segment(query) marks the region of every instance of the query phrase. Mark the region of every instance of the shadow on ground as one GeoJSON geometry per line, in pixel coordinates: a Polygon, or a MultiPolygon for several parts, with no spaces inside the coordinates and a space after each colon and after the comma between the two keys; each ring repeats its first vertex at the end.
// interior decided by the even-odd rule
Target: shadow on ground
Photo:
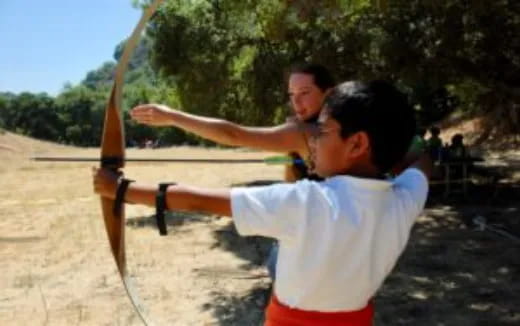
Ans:
{"type": "MultiPolygon", "coordinates": [[[[204,309],[212,310],[220,325],[233,326],[259,326],[263,324],[264,318],[264,311],[270,297],[271,289],[271,281],[267,276],[267,272],[264,272],[264,277],[256,279],[252,279],[253,284],[253,288],[250,292],[237,296],[216,292],[212,293],[213,299],[211,303],[204,306],[204,309]]],[[[249,271],[263,266],[273,243],[273,239],[262,237],[253,236],[249,237],[243,237],[239,236],[233,224],[231,223],[213,232],[218,246],[224,250],[231,252],[246,262],[241,267],[242,270],[249,271]]],[[[258,180],[245,184],[236,184],[232,187],[257,186],[264,186],[280,182],[271,180],[258,180]]]]}
{"type": "MultiPolygon", "coordinates": [[[[220,325],[263,325],[264,311],[269,299],[271,290],[271,281],[267,276],[267,272],[263,272],[263,277],[252,279],[253,285],[252,291],[238,296],[229,295],[229,293],[222,293],[216,292],[212,293],[213,300],[211,304],[208,304],[203,308],[212,310],[220,325]]],[[[249,271],[263,266],[273,242],[272,239],[261,237],[243,237],[239,236],[232,223],[214,232],[214,235],[220,248],[231,252],[245,261],[246,263],[241,266],[241,270],[249,271]]]]}
{"type": "MultiPolygon", "coordinates": [[[[212,311],[220,325],[245,325],[249,326],[262,325],[264,310],[270,296],[271,282],[266,271],[259,273],[257,269],[262,268],[273,243],[272,239],[261,237],[243,237],[239,236],[231,220],[229,222],[213,231],[214,243],[209,249],[219,248],[232,253],[244,261],[238,270],[229,269],[219,270],[223,268],[209,266],[203,269],[194,269],[193,272],[200,276],[219,273],[225,274],[229,277],[247,279],[253,283],[252,290],[239,296],[234,296],[227,293],[215,291],[211,294],[213,300],[202,307],[202,309],[212,311]]],[[[200,214],[173,212],[168,212],[164,215],[169,235],[174,236],[180,232],[186,232],[180,226],[196,223],[210,224],[216,218],[200,214]]],[[[134,217],[127,220],[126,225],[131,228],[157,228],[155,215],[134,217]]],[[[280,181],[258,180],[250,183],[233,185],[233,187],[254,186],[266,186],[280,181]]]]}
{"type": "Polygon", "coordinates": [[[489,189],[473,188],[468,197],[458,197],[444,198],[432,191],[425,213],[416,223],[409,243],[393,272],[386,281],[376,298],[376,325],[520,325],[520,310],[517,305],[520,300],[520,243],[494,232],[477,228],[473,221],[476,216],[484,217],[486,222],[520,238],[520,201],[518,201],[518,184],[513,184],[500,191],[503,195],[497,198],[490,198],[489,189]]]}
{"type": "Polygon", "coordinates": [[[263,286],[256,286],[252,291],[242,296],[226,296],[219,293],[213,293],[213,300],[211,304],[206,304],[203,308],[212,310],[219,322],[219,325],[234,326],[259,326],[263,324],[264,318],[264,311],[266,303],[270,295],[270,291],[269,287],[263,286]]]}
{"type": "MultiPolygon", "coordinates": [[[[192,213],[176,212],[165,212],[165,222],[167,227],[168,233],[183,232],[178,230],[180,226],[187,224],[194,223],[208,223],[209,218],[205,215],[192,213]]],[[[150,215],[146,216],[141,216],[132,218],[126,220],[126,226],[132,228],[152,228],[158,230],[157,223],[155,215],[150,215]]]]}
{"type": "MultiPolygon", "coordinates": [[[[517,182],[500,189],[499,196],[491,196],[492,189],[473,187],[468,197],[452,196],[446,199],[439,190],[433,189],[424,213],[415,224],[407,249],[375,298],[376,310],[376,326],[402,325],[442,325],[499,326],[520,325],[520,253],[520,245],[511,239],[487,230],[481,231],[472,222],[476,216],[484,217],[487,223],[498,227],[515,236],[520,236],[520,188],[517,182]]],[[[237,296],[231,296],[227,293],[212,292],[213,300],[202,308],[212,310],[220,325],[262,325],[263,313],[270,294],[270,282],[268,278],[254,279],[253,291],[237,296]]],[[[242,258],[246,262],[240,269],[247,271],[262,266],[273,240],[257,237],[240,237],[231,223],[213,231],[217,246],[242,258]]],[[[168,214],[167,224],[202,222],[205,217],[188,214],[168,214]]],[[[147,217],[139,222],[146,226],[155,225],[154,217],[147,217]]]]}

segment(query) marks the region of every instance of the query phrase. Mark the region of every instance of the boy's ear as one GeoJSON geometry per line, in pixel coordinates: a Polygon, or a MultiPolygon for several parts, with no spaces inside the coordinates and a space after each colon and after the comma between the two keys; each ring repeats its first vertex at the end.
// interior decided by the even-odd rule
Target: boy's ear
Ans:
{"type": "Polygon", "coordinates": [[[361,131],[355,133],[346,139],[350,142],[350,155],[356,158],[370,153],[370,140],[368,135],[365,131],[361,131]]]}

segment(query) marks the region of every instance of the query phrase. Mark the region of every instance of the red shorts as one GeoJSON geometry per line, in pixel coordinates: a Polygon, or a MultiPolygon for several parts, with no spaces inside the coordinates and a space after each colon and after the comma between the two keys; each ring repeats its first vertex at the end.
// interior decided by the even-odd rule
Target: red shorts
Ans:
{"type": "Polygon", "coordinates": [[[366,307],[356,311],[340,312],[325,312],[309,311],[291,308],[279,302],[277,298],[273,295],[267,308],[264,326],[371,326],[373,321],[374,309],[372,301],[369,302],[366,307]]]}

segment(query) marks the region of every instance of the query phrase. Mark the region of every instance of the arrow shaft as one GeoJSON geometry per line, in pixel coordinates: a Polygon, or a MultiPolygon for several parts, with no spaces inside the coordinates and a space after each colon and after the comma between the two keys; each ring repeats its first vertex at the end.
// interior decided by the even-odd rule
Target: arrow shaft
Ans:
{"type": "MultiPolygon", "coordinates": [[[[258,164],[262,163],[273,164],[303,164],[303,160],[294,159],[278,160],[271,162],[267,159],[205,159],[183,158],[176,159],[146,158],[126,158],[125,162],[144,162],[167,163],[199,163],[222,164],[258,164]]],[[[100,158],[71,157],[32,157],[32,160],[42,162],[99,162],[100,158]]]]}

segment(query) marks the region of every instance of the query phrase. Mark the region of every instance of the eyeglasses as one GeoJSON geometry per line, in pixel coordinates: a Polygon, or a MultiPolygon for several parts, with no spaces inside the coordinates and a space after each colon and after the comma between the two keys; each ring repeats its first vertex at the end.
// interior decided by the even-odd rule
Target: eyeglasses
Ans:
{"type": "Polygon", "coordinates": [[[317,139],[322,137],[333,132],[341,130],[341,128],[339,127],[330,127],[328,128],[319,123],[307,123],[304,128],[309,133],[312,138],[317,139]]]}

